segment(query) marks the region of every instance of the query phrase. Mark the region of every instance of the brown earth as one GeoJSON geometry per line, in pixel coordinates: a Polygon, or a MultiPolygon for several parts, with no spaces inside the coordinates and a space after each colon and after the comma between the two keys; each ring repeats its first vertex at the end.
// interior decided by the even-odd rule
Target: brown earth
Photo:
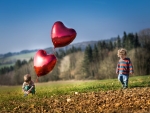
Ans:
{"type": "MultiPolygon", "coordinates": [[[[95,92],[81,93],[77,93],[77,92],[71,95],[65,95],[57,97],[46,97],[38,100],[40,103],[35,103],[31,104],[27,107],[28,106],[24,104],[17,107],[12,110],[15,112],[19,112],[19,111],[23,112],[27,112],[43,113],[87,113],[150,113],[150,87],[138,88],[140,87],[136,88],[133,88],[117,90],[95,92]]],[[[37,102],[37,100],[35,100],[35,102],[37,102]]]]}

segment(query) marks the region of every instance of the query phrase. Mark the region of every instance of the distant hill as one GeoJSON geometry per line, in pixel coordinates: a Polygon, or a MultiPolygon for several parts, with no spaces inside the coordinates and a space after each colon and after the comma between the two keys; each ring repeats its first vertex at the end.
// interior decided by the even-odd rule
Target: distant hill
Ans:
{"type": "MultiPolygon", "coordinates": [[[[95,44],[99,41],[88,41],[86,42],[82,42],[71,44],[67,46],[59,48],[55,48],[55,51],[59,52],[60,49],[63,49],[65,51],[73,47],[78,48],[80,48],[84,51],[86,47],[86,46],[91,45],[93,48],[94,44],[95,44]]],[[[45,51],[49,54],[54,52],[54,48],[52,47],[48,47],[50,48],[45,48],[45,51]]]]}
{"type": "Polygon", "coordinates": [[[9,52],[5,54],[0,54],[0,58],[4,58],[17,55],[29,53],[36,52],[37,50],[38,49],[34,50],[23,50],[19,52],[9,52]]]}
{"type": "MultiPolygon", "coordinates": [[[[36,50],[23,50],[19,52],[9,52],[5,54],[0,54],[0,67],[12,65],[18,60],[27,60],[27,62],[30,58],[34,58],[34,56],[38,50],[39,49],[34,49],[36,50]]],[[[56,48],[55,51],[59,52],[59,49],[63,49],[65,51],[73,47],[74,46],[76,48],[81,48],[83,52],[87,46],[90,45],[91,45],[92,48],[97,42],[98,44],[98,41],[103,41],[107,42],[112,41],[112,42],[116,41],[117,38],[112,38],[110,39],[103,40],[93,41],[88,41],[82,42],[71,44],[67,46],[59,48],[56,48]]],[[[50,47],[43,49],[48,53],[46,54],[50,54],[54,53],[54,49],[53,47],[50,47]]]]}
{"type": "MultiPolygon", "coordinates": [[[[68,49],[72,48],[73,45],[76,49],[77,48],[80,47],[83,51],[85,49],[87,45],[91,45],[93,48],[94,44],[95,44],[99,41],[103,41],[107,42],[112,41],[112,42],[116,41],[117,38],[114,37],[114,38],[102,40],[94,41],[88,41],[82,42],[71,44],[67,46],[59,48],[56,48],[56,51],[60,49],[68,50],[68,49]]],[[[17,55],[30,53],[38,51],[38,49],[33,49],[35,50],[23,50],[19,52],[9,52],[5,54],[0,54],[0,58],[8,57],[17,55]]],[[[50,53],[53,52],[53,47],[49,47],[44,49],[45,48],[42,48],[48,52],[46,53],[50,53]]]]}
{"type": "MultiPolygon", "coordinates": [[[[115,37],[113,38],[104,40],[92,41],[79,42],[77,43],[71,44],[67,46],[59,48],[56,48],[55,51],[59,52],[59,49],[67,50],[73,47],[74,46],[76,48],[81,48],[83,52],[87,46],[90,45],[91,47],[95,47],[93,46],[100,41],[105,41],[107,43],[111,41],[114,42],[118,39],[115,37]]],[[[50,48],[45,48],[46,52],[50,54],[51,53],[53,53],[54,49],[53,47],[48,47],[50,48]]]]}

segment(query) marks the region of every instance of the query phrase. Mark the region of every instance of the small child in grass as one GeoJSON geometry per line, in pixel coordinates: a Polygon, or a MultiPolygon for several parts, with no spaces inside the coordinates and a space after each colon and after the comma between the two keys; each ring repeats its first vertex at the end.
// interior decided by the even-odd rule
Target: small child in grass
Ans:
{"type": "Polygon", "coordinates": [[[133,74],[133,68],[130,58],[128,58],[126,57],[127,53],[126,49],[122,48],[118,50],[118,54],[117,54],[120,59],[117,65],[116,72],[118,75],[118,79],[121,83],[123,88],[128,88],[128,84],[129,74],[133,74]]]}
{"type": "Polygon", "coordinates": [[[25,74],[27,75],[24,75],[24,81],[22,87],[23,93],[24,91],[24,96],[27,96],[30,92],[32,95],[35,94],[35,87],[34,83],[31,79],[31,76],[29,74],[25,74]]]}

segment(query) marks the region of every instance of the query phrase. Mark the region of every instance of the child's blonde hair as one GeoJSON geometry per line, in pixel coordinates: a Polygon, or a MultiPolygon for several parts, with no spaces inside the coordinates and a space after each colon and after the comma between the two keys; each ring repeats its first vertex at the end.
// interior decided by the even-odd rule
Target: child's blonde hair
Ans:
{"type": "Polygon", "coordinates": [[[127,56],[125,55],[127,55],[127,50],[123,48],[122,48],[118,50],[118,55],[117,53],[118,56],[123,55],[127,56]]]}
{"type": "Polygon", "coordinates": [[[24,82],[28,82],[31,81],[31,76],[29,74],[25,74],[27,75],[24,75],[24,82]]]}

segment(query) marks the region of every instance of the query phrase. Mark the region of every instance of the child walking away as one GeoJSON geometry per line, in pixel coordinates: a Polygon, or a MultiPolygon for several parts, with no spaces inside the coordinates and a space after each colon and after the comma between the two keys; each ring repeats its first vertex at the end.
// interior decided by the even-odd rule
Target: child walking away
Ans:
{"type": "Polygon", "coordinates": [[[31,76],[29,74],[25,74],[27,75],[24,75],[24,81],[22,87],[23,93],[24,91],[24,96],[27,96],[30,92],[32,95],[35,94],[35,87],[34,83],[31,79],[31,76]]]}
{"type": "Polygon", "coordinates": [[[127,52],[126,49],[122,48],[118,50],[118,54],[117,54],[120,59],[117,65],[116,72],[118,75],[118,79],[121,83],[123,88],[126,89],[124,88],[128,88],[128,84],[129,74],[133,74],[133,68],[130,58],[127,58],[126,56],[127,52]]]}

